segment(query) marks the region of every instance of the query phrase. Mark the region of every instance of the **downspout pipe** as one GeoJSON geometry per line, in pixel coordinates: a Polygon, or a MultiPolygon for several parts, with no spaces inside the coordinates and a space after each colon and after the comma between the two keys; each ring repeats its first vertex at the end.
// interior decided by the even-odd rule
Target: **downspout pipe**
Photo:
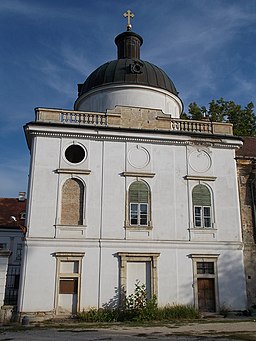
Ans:
{"type": "Polygon", "coordinates": [[[256,241],[256,202],[255,195],[256,191],[255,188],[255,182],[256,174],[254,173],[252,173],[252,176],[250,180],[250,188],[252,204],[252,208],[253,222],[254,240],[256,241]]]}

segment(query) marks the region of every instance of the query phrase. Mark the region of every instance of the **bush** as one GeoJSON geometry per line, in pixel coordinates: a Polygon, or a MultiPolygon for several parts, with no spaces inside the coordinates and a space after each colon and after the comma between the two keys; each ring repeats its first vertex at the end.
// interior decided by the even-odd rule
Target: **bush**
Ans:
{"type": "Polygon", "coordinates": [[[78,314],[78,318],[86,322],[113,322],[136,321],[154,321],[184,319],[199,319],[199,312],[194,307],[187,305],[178,305],[180,304],[169,305],[162,307],[157,307],[157,299],[155,295],[151,299],[147,299],[147,292],[144,284],[140,285],[140,283],[136,281],[134,293],[125,298],[120,308],[110,309],[112,308],[104,308],[100,309],[92,308],[88,311],[84,311],[78,314]]]}

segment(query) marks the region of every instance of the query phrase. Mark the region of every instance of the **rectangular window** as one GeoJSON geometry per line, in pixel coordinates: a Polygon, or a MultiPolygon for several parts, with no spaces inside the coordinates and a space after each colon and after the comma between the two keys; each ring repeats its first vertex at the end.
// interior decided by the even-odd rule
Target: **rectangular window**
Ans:
{"type": "Polygon", "coordinates": [[[204,228],[210,228],[212,227],[211,218],[211,207],[209,206],[194,206],[194,223],[195,227],[204,228]]]}
{"type": "Polygon", "coordinates": [[[130,219],[131,225],[138,225],[138,208],[139,204],[130,204],[130,219]]]}
{"type": "Polygon", "coordinates": [[[22,244],[20,243],[17,244],[16,255],[16,261],[21,261],[22,255],[22,244]]]}
{"type": "Polygon", "coordinates": [[[204,223],[204,227],[209,228],[211,227],[211,216],[210,207],[203,207],[203,211],[204,223]]]}
{"type": "Polygon", "coordinates": [[[194,215],[195,223],[195,227],[202,227],[202,211],[201,207],[197,206],[195,206],[194,209],[194,215]]]}
{"type": "Polygon", "coordinates": [[[131,203],[130,206],[130,224],[132,225],[136,225],[147,226],[148,224],[148,204],[144,203],[131,203]]]}
{"type": "Polygon", "coordinates": [[[197,262],[197,274],[214,274],[214,262],[197,262]]]}
{"type": "Polygon", "coordinates": [[[78,279],[76,278],[61,278],[60,280],[59,289],[59,293],[62,294],[77,294],[78,290],[78,279]]]}

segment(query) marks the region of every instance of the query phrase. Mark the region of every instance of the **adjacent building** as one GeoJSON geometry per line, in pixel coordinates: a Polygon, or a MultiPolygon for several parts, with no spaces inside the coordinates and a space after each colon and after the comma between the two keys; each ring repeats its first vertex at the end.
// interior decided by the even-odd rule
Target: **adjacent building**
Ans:
{"type": "Polygon", "coordinates": [[[25,218],[26,210],[26,200],[24,192],[20,192],[18,198],[0,198],[0,259],[1,265],[0,274],[0,294],[1,296],[0,307],[4,306],[16,306],[17,304],[19,287],[20,272],[22,255],[25,218]]]}
{"type": "Polygon", "coordinates": [[[245,137],[244,140],[243,147],[236,152],[237,165],[238,171],[238,179],[241,209],[242,229],[242,235],[244,247],[244,259],[246,279],[248,307],[256,306],[256,229],[256,137],[245,137]]]}

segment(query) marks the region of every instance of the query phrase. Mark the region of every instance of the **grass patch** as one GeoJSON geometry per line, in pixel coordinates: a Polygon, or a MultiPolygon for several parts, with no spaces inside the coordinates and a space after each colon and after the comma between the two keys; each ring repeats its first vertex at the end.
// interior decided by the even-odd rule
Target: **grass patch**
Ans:
{"type": "Polygon", "coordinates": [[[91,308],[90,310],[84,311],[78,314],[78,318],[80,321],[92,323],[103,322],[107,323],[114,322],[138,322],[157,321],[168,322],[178,320],[190,320],[199,319],[199,315],[198,311],[191,306],[181,305],[170,305],[163,307],[158,307],[154,305],[150,304],[146,304],[145,306],[139,309],[138,308],[126,309],[110,309],[106,308],[99,309],[91,308]]]}
{"type": "Polygon", "coordinates": [[[107,307],[99,309],[93,308],[82,312],[78,314],[78,319],[87,322],[124,322],[129,321],[133,322],[154,321],[168,321],[184,319],[199,319],[199,312],[194,307],[187,305],[181,305],[177,304],[160,307],[157,306],[157,297],[153,295],[152,299],[147,300],[147,293],[145,285],[140,283],[140,282],[136,280],[134,293],[129,295],[128,297],[124,296],[121,304],[121,308],[113,308],[107,307]]]}

